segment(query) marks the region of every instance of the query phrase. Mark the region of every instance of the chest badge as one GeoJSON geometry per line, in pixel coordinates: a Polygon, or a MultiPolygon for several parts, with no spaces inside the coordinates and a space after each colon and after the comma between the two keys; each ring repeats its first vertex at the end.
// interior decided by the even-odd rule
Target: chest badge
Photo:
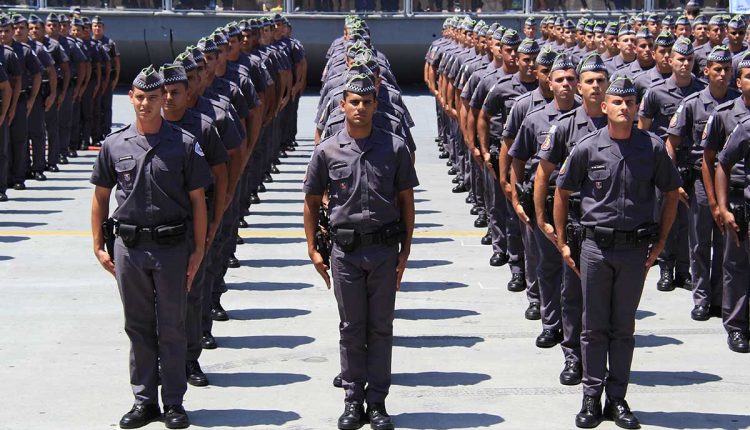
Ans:
{"type": "Polygon", "coordinates": [[[596,181],[595,184],[596,189],[601,190],[603,185],[601,181],[596,181]]]}

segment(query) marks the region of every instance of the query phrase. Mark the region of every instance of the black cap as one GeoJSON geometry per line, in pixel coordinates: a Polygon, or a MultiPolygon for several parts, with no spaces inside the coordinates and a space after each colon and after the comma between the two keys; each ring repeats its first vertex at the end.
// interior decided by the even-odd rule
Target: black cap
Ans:
{"type": "Polygon", "coordinates": [[[91,22],[89,18],[87,17],[81,17],[81,20],[84,27],[89,27],[91,26],[91,22]]]}
{"type": "Polygon", "coordinates": [[[609,72],[601,56],[598,52],[594,51],[587,56],[582,60],[580,62],[577,69],[577,74],[579,75],[584,72],[605,72],[608,76],[609,72]]]}
{"type": "Polygon", "coordinates": [[[185,68],[180,64],[167,63],[160,68],[159,72],[163,77],[164,84],[171,84],[178,83],[182,82],[187,83],[188,79],[185,68]]]}
{"type": "Polygon", "coordinates": [[[536,21],[536,17],[532,16],[528,16],[524,22],[524,25],[529,26],[536,26],[537,22],[536,21]]]}
{"type": "Polygon", "coordinates": [[[84,26],[83,22],[81,19],[81,18],[76,17],[70,20],[71,26],[82,27],[84,26]]]}
{"type": "Polygon", "coordinates": [[[204,53],[210,53],[215,52],[213,53],[219,52],[219,48],[212,39],[207,38],[203,38],[198,41],[197,47],[204,53]]]}
{"type": "Polygon", "coordinates": [[[14,26],[15,25],[23,23],[28,23],[27,19],[22,15],[20,14],[13,14],[11,18],[11,22],[14,26]]]}
{"type": "Polygon", "coordinates": [[[621,26],[618,32],[618,38],[627,35],[635,35],[635,31],[634,31],[633,27],[628,24],[626,24],[621,26]]]}
{"type": "Polygon", "coordinates": [[[210,36],[211,40],[215,43],[217,47],[220,46],[226,45],[230,44],[226,36],[221,32],[216,31],[218,32],[215,32],[210,36]]]}
{"type": "Polygon", "coordinates": [[[606,35],[610,35],[617,36],[618,34],[618,26],[619,24],[615,22],[609,22],[606,26],[604,32],[606,35]]]}
{"type": "Polygon", "coordinates": [[[205,62],[205,57],[202,50],[198,47],[194,46],[191,45],[186,48],[186,52],[190,53],[192,55],[193,59],[199,67],[201,63],[205,62]]]}
{"type": "Polygon", "coordinates": [[[705,59],[709,62],[724,63],[731,63],[733,58],[729,48],[723,45],[716,45],[710,52],[705,59]]]}
{"type": "Polygon", "coordinates": [[[682,55],[687,56],[694,54],[694,48],[690,39],[683,37],[678,38],[672,48],[672,52],[676,52],[682,55]]]}
{"type": "Polygon", "coordinates": [[[61,21],[56,13],[49,13],[46,19],[46,22],[58,23],[61,21]]]}
{"type": "Polygon", "coordinates": [[[737,67],[738,71],[739,69],[750,68],[750,52],[747,52],[742,58],[740,62],[738,63],[737,67]]]}
{"type": "Polygon", "coordinates": [[[612,95],[624,97],[632,96],[635,97],[637,92],[632,80],[626,76],[618,77],[611,82],[606,92],[607,95],[612,95]]]}
{"type": "Polygon", "coordinates": [[[681,15],[676,19],[675,24],[676,25],[690,26],[691,25],[690,22],[686,16],[682,15],[681,15]]]}
{"type": "Polygon", "coordinates": [[[520,45],[521,41],[517,31],[512,29],[507,29],[503,34],[501,41],[502,44],[508,46],[516,46],[520,45]]]}
{"type": "Polygon", "coordinates": [[[653,39],[653,34],[646,28],[644,27],[636,33],[636,39],[653,39]]]}
{"type": "Polygon", "coordinates": [[[70,19],[67,15],[63,14],[59,14],[58,17],[60,23],[70,23],[70,19]]]}
{"type": "Polygon", "coordinates": [[[163,87],[164,83],[164,77],[150,65],[146,68],[145,68],[137,75],[132,84],[136,88],[145,91],[151,91],[163,87]]]}
{"type": "Polygon", "coordinates": [[[664,31],[657,36],[655,40],[655,46],[672,47],[675,42],[675,38],[673,34],[669,31],[664,31]]]}
{"type": "Polygon", "coordinates": [[[6,27],[11,25],[12,24],[9,16],[5,14],[1,14],[3,15],[0,15],[0,27],[6,27]]]}
{"type": "Polygon", "coordinates": [[[345,91],[361,95],[375,94],[375,88],[374,84],[372,80],[369,76],[363,74],[359,74],[348,78],[348,79],[344,87],[345,91]]]}
{"type": "Polygon", "coordinates": [[[98,14],[91,19],[91,23],[94,24],[104,24],[104,21],[98,14]]]}
{"type": "Polygon", "coordinates": [[[550,73],[559,70],[575,69],[575,65],[569,55],[565,53],[561,53],[556,57],[550,70],[550,73]]]}
{"type": "Polygon", "coordinates": [[[187,72],[197,69],[198,65],[195,60],[191,53],[187,52],[183,52],[177,56],[173,64],[177,64],[182,66],[186,73],[187,72]]]}
{"type": "Polygon", "coordinates": [[[558,55],[558,53],[547,46],[545,46],[541,51],[536,60],[536,63],[540,65],[550,66],[554,64],[555,60],[558,55]]]}
{"type": "Polygon", "coordinates": [[[529,55],[534,55],[539,54],[541,50],[539,44],[533,39],[529,38],[525,38],[520,44],[517,49],[517,52],[529,55]]]}
{"type": "Polygon", "coordinates": [[[719,26],[722,27],[726,25],[726,24],[722,15],[715,15],[711,17],[709,21],[709,25],[719,26]]]}
{"type": "Polygon", "coordinates": [[[237,37],[241,36],[241,32],[239,27],[238,25],[234,23],[229,23],[225,28],[227,37],[237,37]]]}
{"type": "Polygon", "coordinates": [[[373,52],[370,50],[362,50],[355,56],[354,60],[360,62],[369,68],[372,72],[376,73],[380,73],[380,67],[378,63],[374,57],[373,59],[373,52]]]}
{"type": "Polygon", "coordinates": [[[40,17],[34,14],[30,14],[28,18],[28,23],[31,24],[40,24],[43,22],[40,17]]]}
{"type": "Polygon", "coordinates": [[[703,15],[698,15],[693,19],[692,26],[695,27],[699,25],[706,25],[709,23],[708,22],[707,18],[703,15]]]}

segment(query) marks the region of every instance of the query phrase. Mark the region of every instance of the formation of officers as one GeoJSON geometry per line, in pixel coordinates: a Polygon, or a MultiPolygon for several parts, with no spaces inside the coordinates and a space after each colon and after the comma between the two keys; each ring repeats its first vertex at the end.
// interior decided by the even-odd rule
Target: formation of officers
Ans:
{"type": "Polygon", "coordinates": [[[419,185],[414,165],[416,147],[409,130],[414,125],[386,56],[375,48],[366,22],[359,17],[350,16],[345,19],[343,35],[332,42],[328,51],[316,121],[316,147],[308,166],[303,188],[305,194],[304,221],[309,257],[329,288],[332,280],[340,317],[340,374],[334,378],[334,386],[345,388],[344,409],[337,422],[338,429],[358,429],[367,421],[374,430],[389,430],[395,427],[384,405],[390,388],[395,298],[410,254],[415,214],[413,188],[419,185]],[[317,241],[318,226],[324,223],[331,237],[331,245],[317,241]],[[321,211],[328,222],[321,222],[321,211]]]}
{"type": "Polygon", "coordinates": [[[231,23],[217,29],[180,54],[170,63],[143,69],[133,82],[129,94],[136,118],[133,123],[108,135],[103,141],[90,180],[95,186],[92,208],[93,253],[104,268],[115,276],[123,304],[126,333],[130,340],[130,380],[135,401],[133,407],[119,421],[120,428],[138,428],[162,417],[167,428],[188,428],[190,419],[182,405],[188,384],[201,387],[210,384],[198,361],[203,349],[218,348],[212,333],[212,323],[229,319],[219,300],[226,288],[224,277],[229,267],[240,267],[233,253],[240,242],[237,229],[248,226],[243,217],[249,214],[249,206],[260,203],[259,196],[288,151],[294,151],[298,101],[304,89],[307,64],[303,45],[291,36],[291,24],[279,14],[231,23]],[[109,200],[114,187],[117,206],[110,215],[109,200]],[[161,385],[162,415],[157,385],[161,385]]]}
{"type": "Polygon", "coordinates": [[[491,266],[509,265],[512,275],[508,290],[527,293],[529,304],[524,317],[543,322],[535,344],[542,349],[562,345],[564,364],[559,383],[583,386],[583,405],[575,420],[577,427],[592,428],[606,418],[625,428],[638,428],[640,424],[625,400],[633,354],[635,315],[649,268],[658,263],[661,274],[656,288],[667,292],[679,287],[692,290],[694,305],[690,316],[698,322],[721,316],[728,335],[727,342],[731,351],[748,353],[748,294],[750,290],[748,239],[750,184],[745,164],[750,153],[750,61],[744,17],[664,17],[640,14],[609,22],[545,17],[539,24],[530,16],[519,31],[459,16],[444,21],[443,37],[434,41],[426,55],[424,79],[436,99],[440,156],[447,160],[457,193],[467,193],[476,228],[488,228],[481,243],[492,246],[491,266]],[[603,410],[600,398],[607,393],[603,410]]]}
{"type": "Polygon", "coordinates": [[[76,157],[78,149],[87,149],[91,145],[99,145],[105,135],[110,133],[112,124],[112,91],[118,84],[120,73],[120,54],[115,41],[105,35],[105,24],[98,15],[92,19],[74,13],[70,15],[50,13],[45,20],[33,14],[26,17],[20,14],[0,15],[0,41],[3,45],[0,72],[0,90],[2,97],[0,104],[0,202],[8,200],[7,189],[24,190],[26,180],[46,181],[45,172],[59,172],[58,164],[68,164],[68,157],[76,157]]]}

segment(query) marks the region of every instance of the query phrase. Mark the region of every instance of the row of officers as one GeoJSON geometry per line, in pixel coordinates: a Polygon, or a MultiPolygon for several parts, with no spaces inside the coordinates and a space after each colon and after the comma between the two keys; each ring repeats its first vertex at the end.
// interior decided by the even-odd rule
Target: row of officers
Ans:
{"type": "Polygon", "coordinates": [[[44,20],[33,14],[28,17],[18,14],[0,16],[0,41],[3,45],[0,72],[0,91],[2,98],[0,105],[0,202],[8,200],[7,189],[24,190],[26,180],[46,181],[45,172],[59,172],[58,164],[68,164],[68,157],[77,157],[77,150],[99,144],[105,135],[110,133],[112,125],[112,96],[120,75],[120,54],[116,43],[105,34],[105,25],[100,17],[90,18],[51,13],[44,20]]]}
{"type": "Polygon", "coordinates": [[[123,304],[126,333],[130,341],[130,380],[135,403],[119,422],[120,428],[138,428],[162,418],[167,428],[187,428],[191,423],[182,403],[188,384],[205,387],[210,382],[198,363],[203,349],[218,348],[212,333],[213,322],[229,319],[219,300],[227,288],[224,279],[229,267],[240,267],[234,255],[239,238],[237,229],[248,226],[243,217],[249,215],[249,206],[261,203],[257,193],[262,192],[287,152],[295,149],[298,101],[306,85],[307,64],[303,45],[291,36],[291,24],[279,14],[230,23],[217,29],[156,70],[152,65],[142,70],[132,83],[129,95],[136,121],[106,136],[94,164],[91,181],[95,186],[91,215],[94,253],[102,267],[115,277],[123,304]],[[110,213],[110,199],[113,189],[117,207],[110,213]],[[159,406],[159,384],[163,411],[159,406]]]}
{"type": "MultiPolygon", "coordinates": [[[[736,16],[725,25],[723,18],[709,20],[707,41],[666,30],[655,34],[650,27],[635,28],[628,23],[585,23],[580,39],[569,23],[543,21],[543,38],[535,40],[536,21],[532,18],[525,20],[523,40],[516,30],[457,17],[445,21],[443,35],[428,48],[423,78],[436,98],[438,117],[438,144],[456,182],[454,193],[468,192],[476,227],[489,229],[482,242],[493,247],[492,266],[510,265],[512,276],[507,289],[528,294],[527,319],[541,319],[542,330],[535,342],[540,349],[562,345],[564,365],[558,380],[565,385],[583,384],[584,402],[575,422],[578,427],[595,428],[604,417],[627,429],[640,426],[625,400],[634,348],[635,315],[649,268],[658,263],[661,272],[657,288],[665,292],[680,287],[692,290],[694,304],[690,317],[699,321],[721,316],[728,335],[727,344],[732,351],[750,353],[748,303],[750,288],[748,235],[750,184],[745,162],[750,152],[750,52],[744,40],[746,23],[736,16]],[[603,410],[601,396],[607,393],[603,410]]],[[[706,20],[698,16],[687,27],[706,27],[706,20]]]]}

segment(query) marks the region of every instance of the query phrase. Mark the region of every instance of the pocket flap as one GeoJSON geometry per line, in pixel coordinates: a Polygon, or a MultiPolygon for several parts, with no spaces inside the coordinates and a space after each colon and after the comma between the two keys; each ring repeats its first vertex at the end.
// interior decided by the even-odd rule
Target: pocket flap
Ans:
{"type": "Polygon", "coordinates": [[[352,171],[351,167],[347,165],[342,166],[338,167],[329,171],[329,175],[332,180],[340,180],[348,178],[352,175],[352,171]]]}
{"type": "Polygon", "coordinates": [[[610,176],[610,170],[608,169],[599,169],[597,170],[589,171],[588,176],[591,181],[602,181],[608,179],[610,176]]]}
{"type": "Polygon", "coordinates": [[[115,171],[120,172],[124,172],[133,170],[136,166],[136,161],[133,159],[125,159],[127,160],[122,160],[117,162],[115,165],[115,171]]]}

